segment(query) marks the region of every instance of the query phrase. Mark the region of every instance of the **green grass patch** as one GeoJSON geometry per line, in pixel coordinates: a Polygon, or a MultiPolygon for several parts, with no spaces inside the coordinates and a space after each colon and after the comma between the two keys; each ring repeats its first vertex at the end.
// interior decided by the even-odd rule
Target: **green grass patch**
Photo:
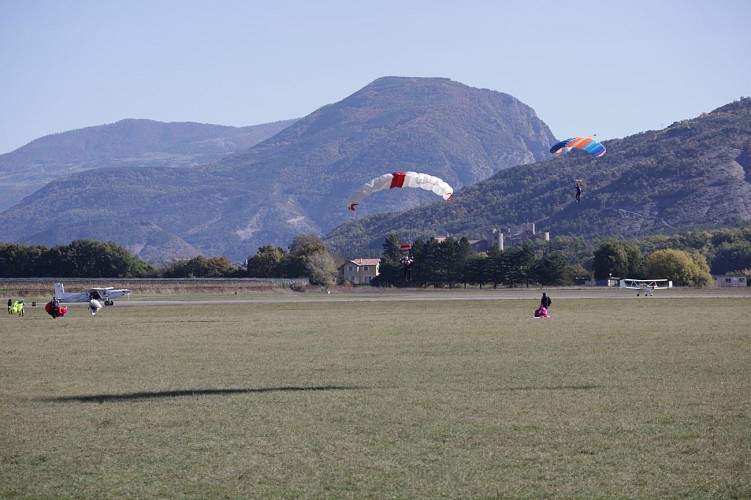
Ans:
{"type": "Polygon", "coordinates": [[[749,497],[751,488],[751,298],[719,298],[685,295],[678,299],[566,298],[566,293],[553,294],[552,320],[532,319],[537,293],[524,300],[453,300],[199,304],[107,308],[93,319],[78,305],[64,318],[52,320],[40,309],[27,308],[26,318],[0,317],[0,496],[59,497],[373,497],[749,497]]]}

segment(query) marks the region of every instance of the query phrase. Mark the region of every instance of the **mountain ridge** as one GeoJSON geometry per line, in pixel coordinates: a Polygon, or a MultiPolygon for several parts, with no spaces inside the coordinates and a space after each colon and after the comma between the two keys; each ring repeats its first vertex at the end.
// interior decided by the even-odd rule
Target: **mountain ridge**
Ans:
{"type": "Polygon", "coordinates": [[[448,204],[435,203],[408,211],[365,218],[338,227],[326,235],[325,239],[334,251],[369,253],[377,252],[388,233],[396,232],[405,240],[450,234],[481,239],[490,231],[534,222],[538,231],[557,235],[578,236],[589,239],[612,236],[628,239],[647,235],[722,226],[743,226],[751,220],[751,98],[743,98],[695,118],[678,122],[662,130],[645,132],[624,138],[604,142],[609,152],[602,158],[594,158],[577,150],[536,163],[507,169],[483,181],[455,192],[453,200],[448,204]],[[580,204],[574,201],[574,179],[584,178],[584,194],[580,204]]]}
{"type": "Polygon", "coordinates": [[[9,208],[50,181],[69,174],[100,168],[108,168],[124,166],[145,167],[154,166],[183,167],[215,161],[228,154],[250,148],[275,134],[297,120],[289,120],[243,127],[236,127],[188,122],[161,122],[144,119],[125,119],[114,123],[94,126],[48,135],[37,139],[13,151],[0,155],[0,182],[5,190],[0,201],[0,211],[9,208]]]}
{"type": "MultiPolygon", "coordinates": [[[[477,181],[518,163],[543,158],[554,135],[531,108],[505,93],[472,88],[448,79],[398,77],[382,77],[341,101],[320,108],[252,148],[226,156],[215,162],[176,170],[152,167],[97,170],[97,176],[77,174],[58,179],[3,213],[4,218],[25,214],[25,226],[0,228],[0,239],[47,245],[65,242],[53,241],[49,229],[54,223],[50,213],[85,231],[69,231],[69,239],[115,234],[118,221],[131,219],[148,222],[208,255],[225,255],[240,261],[266,244],[286,247],[295,235],[314,232],[324,234],[350,216],[345,203],[351,192],[365,181],[386,171],[403,170],[429,171],[457,187],[477,181]],[[97,224],[84,224],[82,220],[98,220],[97,224]]],[[[429,194],[406,190],[398,196],[386,194],[380,203],[361,207],[363,214],[414,206],[430,199],[429,194]]],[[[138,255],[146,247],[152,256],[159,253],[142,243],[131,242],[128,247],[138,255]]],[[[161,259],[178,256],[164,254],[161,259]]]]}
{"type": "Polygon", "coordinates": [[[265,245],[286,247],[297,234],[321,233],[332,250],[350,258],[365,252],[379,253],[386,235],[397,232],[405,242],[418,237],[454,235],[481,239],[488,231],[535,222],[538,231],[593,239],[614,236],[625,238],[704,227],[744,225],[751,219],[751,99],[745,98],[695,118],[674,123],[669,127],[605,142],[609,153],[598,159],[576,150],[554,157],[547,149],[558,140],[531,107],[502,92],[473,88],[445,78],[382,77],[336,103],[329,104],[297,120],[252,147],[225,155],[216,161],[190,166],[123,166],[80,172],[56,179],[1,214],[4,219],[24,222],[0,226],[0,240],[51,246],[85,238],[114,241],[152,263],[200,254],[226,256],[240,262],[265,245]],[[398,170],[423,171],[442,178],[454,187],[454,200],[434,202],[435,196],[419,189],[384,190],[371,196],[354,213],[347,211],[346,200],[366,180],[398,170]],[[580,204],[573,200],[573,181],[584,178],[584,194],[580,204]]]}

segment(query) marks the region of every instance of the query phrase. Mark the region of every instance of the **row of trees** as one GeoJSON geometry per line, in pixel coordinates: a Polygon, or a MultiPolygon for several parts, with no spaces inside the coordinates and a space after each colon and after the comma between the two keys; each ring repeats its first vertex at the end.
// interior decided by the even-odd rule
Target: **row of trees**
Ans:
{"type": "MultiPolygon", "coordinates": [[[[406,280],[401,260],[403,256],[398,235],[391,235],[386,240],[381,260],[380,275],[373,281],[373,285],[454,287],[458,285],[527,286],[533,283],[549,286],[574,285],[578,278],[587,278],[591,275],[581,264],[568,262],[562,252],[552,253],[546,250],[546,245],[530,241],[503,251],[495,249],[483,254],[474,253],[468,240],[450,238],[440,241],[433,239],[427,241],[417,240],[412,246],[411,253],[413,260],[410,281],[406,280]]],[[[672,249],[656,250],[645,257],[635,243],[609,239],[595,250],[593,262],[595,278],[625,277],[639,279],[662,278],[670,279],[678,286],[703,286],[711,284],[712,280],[706,258],[697,252],[688,252],[672,249]]]]}
{"type": "Polygon", "coordinates": [[[307,277],[312,285],[333,285],[336,281],[339,267],[323,241],[319,236],[311,234],[295,237],[288,251],[278,247],[266,246],[259,248],[258,252],[247,260],[247,273],[248,277],[271,278],[290,278],[307,277]]]}
{"type": "MultiPolygon", "coordinates": [[[[399,237],[393,233],[384,242],[379,276],[373,285],[450,286],[467,285],[516,286],[537,283],[550,286],[575,284],[578,278],[606,279],[611,276],[625,278],[669,278],[677,285],[701,286],[711,283],[710,267],[715,274],[749,274],[751,266],[751,228],[741,228],[656,236],[637,241],[607,240],[598,244],[574,237],[559,237],[551,241],[532,240],[502,251],[496,249],[476,255],[467,239],[417,240],[412,244],[413,268],[410,283],[404,280],[399,237]]],[[[0,243],[0,278],[45,276],[97,278],[159,277],[175,278],[196,277],[308,278],[312,284],[331,285],[336,281],[338,267],[345,262],[331,255],[322,239],[316,235],[301,235],[296,237],[287,249],[270,246],[262,247],[242,265],[234,264],[226,257],[198,257],[176,260],[157,268],[133,256],[125,249],[111,242],[78,239],[70,244],[52,247],[0,243]]]]}
{"type": "Polygon", "coordinates": [[[412,245],[410,252],[413,259],[411,277],[408,283],[404,276],[403,265],[400,261],[403,256],[398,235],[392,234],[385,240],[379,276],[373,281],[373,285],[454,287],[460,285],[471,285],[514,286],[541,283],[547,285],[562,285],[573,284],[577,276],[587,275],[586,270],[579,264],[568,264],[560,254],[541,256],[531,242],[502,251],[493,248],[489,253],[476,254],[466,238],[457,239],[450,237],[440,241],[433,239],[426,241],[418,239],[412,245]]]}
{"type": "MultiPolygon", "coordinates": [[[[652,236],[640,240],[628,241],[609,239],[602,242],[588,242],[581,238],[565,236],[558,237],[551,241],[532,240],[502,251],[494,249],[485,254],[474,254],[467,240],[448,238],[440,242],[433,240],[415,242],[412,251],[414,259],[411,284],[415,286],[464,284],[517,286],[522,284],[565,285],[573,284],[580,278],[603,280],[613,277],[641,279],[660,278],[670,279],[678,286],[703,286],[711,283],[711,273],[746,275],[751,274],[751,227],[745,227],[652,236]]],[[[406,285],[400,260],[399,235],[390,235],[384,244],[381,262],[381,275],[373,284],[406,285]]]]}
{"type": "Polygon", "coordinates": [[[712,274],[748,274],[751,267],[751,226],[740,228],[725,228],[703,231],[693,231],[668,235],[658,235],[645,238],[636,242],[643,254],[649,254],[657,250],[669,249],[682,250],[690,253],[697,252],[707,258],[712,274]]]}
{"type": "Polygon", "coordinates": [[[226,257],[209,257],[199,256],[188,259],[177,259],[157,268],[132,255],[128,250],[111,242],[105,243],[93,240],[75,240],[71,244],[53,247],[0,243],[0,278],[56,277],[108,278],[154,277],[177,278],[249,277],[292,278],[308,277],[314,284],[331,285],[336,281],[337,266],[322,239],[316,235],[301,235],[294,239],[288,250],[267,246],[263,247],[243,265],[234,264],[226,257]]]}
{"type": "Polygon", "coordinates": [[[636,243],[616,240],[608,240],[599,247],[594,253],[594,274],[596,279],[604,279],[613,276],[641,279],[664,278],[671,279],[676,286],[705,286],[712,283],[712,278],[706,257],[697,251],[686,252],[682,250],[668,249],[657,250],[647,255],[643,255],[636,243]]]}
{"type": "Polygon", "coordinates": [[[126,249],[111,242],[101,242],[93,240],[75,240],[71,244],[52,247],[0,243],[0,278],[48,277],[121,278],[155,276],[159,272],[153,266],[135,257],[126,249]]]}
{"type": "Polygon", "coordinates": [[[232,264],[226,257],[216,257],[208,258],[200,256],[185,260],[176,260],[166,265],[161,271],[161,275],[168,278],[191,277],[243,277],[266,278],[308,278],[311,284],[328,286],[335,284],[338,271],[336,262],[319,235],[309,234],[295,237],[288,249],[267,245],[259,248],[256,254],[248,258],[245,264],[241,266],[232,264]]]}

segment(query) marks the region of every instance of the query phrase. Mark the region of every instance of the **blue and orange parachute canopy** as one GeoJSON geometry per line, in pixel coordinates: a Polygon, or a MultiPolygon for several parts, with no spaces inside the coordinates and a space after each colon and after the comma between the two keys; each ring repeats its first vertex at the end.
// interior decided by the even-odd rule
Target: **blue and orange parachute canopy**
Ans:
{"type": "Polygon", "coordinates": [[[605,146],[590,137],[577,137],[573,138],[569,138],[554,145],[549,151],[553,154],[559,154],[565,150],[576,149],[582,149],[594,157],[602,157],[606,152],[605,146]]]}

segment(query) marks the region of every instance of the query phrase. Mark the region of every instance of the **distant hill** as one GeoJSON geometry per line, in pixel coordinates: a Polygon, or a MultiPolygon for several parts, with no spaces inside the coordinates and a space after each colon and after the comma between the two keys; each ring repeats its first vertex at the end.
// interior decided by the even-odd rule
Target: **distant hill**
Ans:
{"type": "Polygon", "coordinates": [[[80,238],[111,239],[142,257],[147,250],[151,263],[181,254],[173,242],[179,241],[208,255],[224,255],[239,261],[253,254],[264,244],[286,247],[295,235],[312,232],[325,234],[343,221],[366,214],[413,207],[432,199],[432,194],[417,189],[385,194],[363,205],[357,215],[347,211],[345,203],[351,192],[373,176],[398,170],[424,171],[442,178],[457,188],[483,180],[504,168],[545,159],[554,136],[530,107],[501,92],[472,88],[447,79],[386,77],[377,80],[340,102],[323,107],[248,150],[225,157],[213,164],[184,168],[116,168],[67,176],[51,183],[0,215],[6,220],[21,220],[25,223],[0,227],[0,241],[53,245],[80,238]],[[170,247],[151,244],[131,233],[132,222],[174,236],[170,247]],[[52,228],[58,225],[67,228],[63,234],[52,228]]]}
{"type": "Polygon", "coordinates": [[[186,122],[168,123],[139,119],[125,119],[112,124],[90,127],[42,137],[12,152],[0,155],[0,185],[4,188],[0,200],[0,211],[8,208],[54,179],[70,174],[98,168],[109,168],[126,166],[139,167],[183,167],[212,162],[226,155],[247,149],[272,136],[297,121],[290,120],[245,127],[234,127],[186,122]]]}
{"type": "Polygon", "coordinates": [[[751,219],[751,98],[745,98],[695,118],[675,123],[663,130],[651,131],[625,138],[606,142],[607,154],[601,158],[593,158],[578,149],[536,164],[519,166],[499,172],[490,178],[456,192],[452,201],[435,203],[403,212],[377,215],[348,222],[331,231],[325,239],[331,248],[348,256],[378,254],[387,234],[397,232],[403,241],[449,234],[481,239],[493,228],[501,230],[534,222],[539,232],[550,232],[551,236],[568,235],[592,239],[610,236],[632,238],[662,233],[748,224],[751,219]],[[574,179],[584,179],[584,191],[581,203],[575,203],[574,196],[574,179]]]}

